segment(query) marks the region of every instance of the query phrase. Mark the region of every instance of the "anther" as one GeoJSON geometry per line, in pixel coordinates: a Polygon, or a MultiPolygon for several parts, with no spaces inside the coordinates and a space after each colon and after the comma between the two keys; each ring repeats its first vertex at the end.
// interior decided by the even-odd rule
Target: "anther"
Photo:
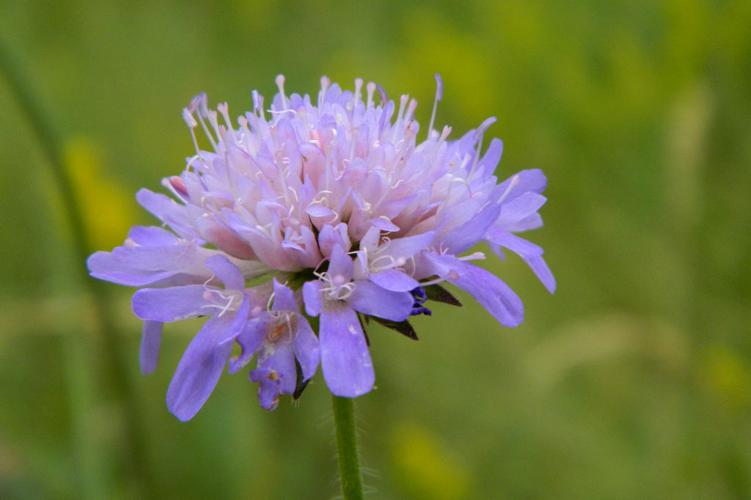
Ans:
{"type": "Polygon", "coordinates": [[[279,90],[279,94],[282,102],[283,109],[287,109],[287,102],[285,93],[284,88],[285,78],[281,73],[276,77],[275,82],[279,90]]]}
{"type": "Polygon", "coordinates": [[[329,78],[324,75],[320,80],[321,89],[319,93],[318,100],[318,109],[322,108],[325,100],[326,94],[331,82],[329,78]]]}
{"type": "Polygon", "coordinates": [[[188,196],[188,192],[184,181],[181,177],[177,176],[173,176],[169,178],[169,183],[175,191],[181,195],[186,197],[188,196]]]}
{"type": "Polygon", "coordinates": [[[182,115],[184,121],[189,128],[195,128],[198,124],[193,116],[191,111],[186,107],[187,108],[183,108],[182,115]]]}

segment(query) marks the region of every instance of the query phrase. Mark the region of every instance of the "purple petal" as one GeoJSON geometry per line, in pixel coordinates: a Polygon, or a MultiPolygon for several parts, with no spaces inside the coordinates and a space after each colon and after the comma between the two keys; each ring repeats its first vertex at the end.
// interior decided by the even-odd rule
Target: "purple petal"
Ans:
{"type": "Polygon", "coordinates": [[[425,257],[427,262],[432,266],[432,272],[461,288],[471,295],[503,325],[511,327],[517,326],[523,321],[523,304],[520,298],[502,281],[488,271],[466,263],[450,255],[440,255],[426,252],[425,257]]]}
{"type": "Polygon", "coordinates": [[[168,246],[121,246],[113,249],[112,254],[124,265],[137,269],[157,271],[177,269],[182,267],[200,264],[209,252],[198,247],[193,241],[189,243],[179,243],[168,246]]]}
{"type": "Polygon", "coordinates": [[[521,257],[533,271],[538,278],[550,293],[554,292],[556,288],[556,281],[554,276],[543,258],[543,249],[537,245],[530,242],[511,233],[493,229],[488,234],[488,240],[492,243],[509,249],[521,257]]]}
{"type": "Polygon", "coordinates": [[[543,226],[542,218],[539,213],[536,213],[516,222],[510,224],[504,223],[504,227],[507,231],[516,232],[522,232],[531,230],[539,228],[543,226]]]}
{"type": "Polygon", "coordinates": [[[202,308],[208,303],[204,297],[205,289],[202,285],[188,285],[167,288],[153,289],[142,289],[136,292],[132,299],[132,310],[139,319],[163,322],[171,322],[206,313],[202,308]]]}
{"type": "Polygon", "coordinates": [[[236,311],[224,313],[224,316],[230,318],[230,326],[224,330],[223,334],[217,337],[217,342],[222,344],[227,343],[231,344],[243,330],[248,321],[251,305],[251,298],[247,295],[243,295],[241,306],[236,311]]]}
{"type": "Polygon", "coordinates": [[[276,371],[256,369],[250,373],[250,380],[259,384],[258,395],[260,407],[268,411],[273,411],[278,407],[280,396],[283,392],[281,387],[282,379],[276,379],[276,371]]]}
{"type": "Polygon", "coordinates": [[[280,394],[293,394],[296,384],[296,371],[293,354],[288,345],[281,345],[269,355],[259,360],[257,368],[250,372],[250,380],[259,384],[258,396],[260,405],[265,409],[270,411],[275,409],[278,405],[280,394]]]}
{"type": "Polygon", "coordinates": [[[170,278],[175,275],[175,271],[150,271],[134,268],[132,266],[124,264],[116,256],[109,252],[100,252],[93,253],[87,260],[87,266],[92,277],[121,285],[139,287],[154,284],[170,278]]]}
{"type": "Polygon", "coordinates": [[[299,307],[295,298],[294,292],[290,288],[274,279],[273,281],[274,291],[274,298],[272,308],[273,311],[286,311],[299,312],[299,307]]]}
{"type": "Polygon", "coordinates": [[[527,170],[522,170],[500,184],[499,188],[504,200],[508,201],[526,192],[531,191],[537,193],[543,193],[547,184],[546,178],[542,170],[536,169],[529,169],[527,170]]]}
{"type": "Polygon", "coordinates": [[[372,252],[376,250],[380,239],[380,234],[381,232],[378,228],[371,226],[366,232],[364,236],[360,240],[359,245],[360,251],[365,250],[372,252]]]}
{"type": "MultiPolygon", "coordinates": [[[[139,246],[132,240],[125,245],[117,247],[111,252],[97,252],[90,256],[87,262],[91,275],[96,278],[130,286],[142,286],[154,283],[169,284],[200,283],[210,276],[209,271],[202,265],[206,255],[210,255],[212,251],[201,248],[195,243],[178,240],[169,245],[149,245],[139,246]]],[[[143,238],[143,233],[136,237],[143,238]]]]}
{"type": "Polygon", "coordinates": [[[371,225],[382,231],[389,232],[396,232],[400,230],[399,226],[395,225],[388,217],[382,216],[372,220],[371,225]]]}
{"type": "Polygon", "coordinates": [[[402,260],[406,260],[429,247],[433,242],[435,238],[435,231],[431,231],[421,234],[393,239],[390,241],[385,254],[390,256],[398,261],[402,260]]]}
{"type": "Polygon", "coordinates": [[[491,141],[483,157],[479,162],[479,165],[485,169],[488,173],[494,171],[500,161],[503,151],[503,143],[500,139],[494,138],[491,141]]]}
{"type": "Polygon", "coordinates": [[[332,218],[335,216],[335,212],[331,209],[323,205],[317,204],[309,205],[306,210],[306,213],[312,217],[319,217],[332,218]]]}
{"type": "Polygon", "coordinates": [[[333,280],[339,280],[343,283],[350,281],[352,277],[354,269],[353,259],[346,253],[342,246],[338,245],[332,249],[328,271],[333,280]]]}
{"type": "Polygon", "coordinates": [[[250,244],[242,239],[237,233],[222,223],[217,221],[216,217],[200,217],[195,222],[196,229],[203,239],[209,241],[220,250],[236,258],[247,260],[256,260],[256,256],[250,244]]]}
{"type": "Polygon", "coordinates": [[[158,361],[163,327],[163,323],[154,321],[144,321],[140,349],[140,364],[141,372],[145,375],[155,372],[158,361]]]}
{"type": "Polygon", "coordinates": [[[538,278],[550,293],[554,293],[556,289],[557,285],[555,277],[542,256],[535,257],[530,257],[524,259],[538,278]]]}
{"type": "Polygon", "coordinates": [[[495,203],[491,203],[465,223],[454,229],[443,239],[443,246],[451,253],[460,253],[465,251],[477,243],[482,240],[487,231],[496,220],[501,210],[501,206],[495,203]]]}
{"type": "Polygon", "coordinates": [[[235,319],[233,315],[227,315],[208,320],[191,342],[182,357],[169,387],[167,395],[167,404],[169,409],[176,417],[182,421],[190,420],[200,409],[206,401],[217,384],[232,349],[232,342],[217,343],[217,338],[228,336],[227,330],[232,328],[235,319]]]}
{"type": "Polygon", "coordinates": [[[526,192],[503,204],[498,219],[498,224],[502,226],[515,223],[519,221],[523,220],[537,212],[546,202],[546,197],[540,194],[533,192],[526,192]]]}
{"type": "Polygon", "coordinates": [[[205,266],[224,284],[226,289],[237,290],[242,290],[245,285],[245,280],[239,269],[226,257],[222,255],[213,255],[205,260],[205,266]]]}
{"type": "Polygon", "coordinates": [[[280,389],[283,394],[293,394],[296,384],[296,369],[294,361],[295,357],[291,346],[287,344],[278,344],[271,354],[258,360],[258,368],[270,370],[278,376],[280,380],[280,389]]]}
{"type": "Polygon", "coordinates": [[[487,240],[497,245],[499,245],[509,249],[522,256],[538,256],[543,254],[543,249],[537,245],[530,242],[513,234],[493,227],[486,235],[487,240]]]}
{"type": "Polygon", "coordinates": [[[260,407],[272,412],[278,405],[281,392],[281,380],[269,369],[264,369],[258,368],[250,372],[249,377],[251,381],[259,384],[258,395],[260,407]]]}
{"type": "Polygon", "coordinates": [[[322,309],[321,282],[317,280],[304,283],[303,288],[303,296],[306,313],[311,316],[318,316],[322,309]]]}
{"type": "Polygon", "coordinates": [[[475,132],[475,136],[478,137],[482,135],[485,131],[497,121],[497,118],[493,116],[486,118],[478,127],[475,132]]]}
{"type": "Polygon", "coordinates": [[[168,246],[177,244],[178,239],[173,233],[163,228],[155,226],[133,226],[128,233],[128,238],[140,246],[168,246]]]}
{"type": "Polygon", "coordinates": [[[386,290],[371,282],[367,281],[358,281],[354,291],[348,301],[354,309],[365,314],[394,321],[401,321],[410,316],[414,302],[412,295],[408,292],[398,292],[386,290]]]}
{"type": "Polygon", "coordinates": [[[384,289],[397,292],[408,292],[418,287],[419,283],[415,279],[403,272],[395,269],[391,269],[375,273],[369,275],[369,279],[384,289]]]}
{"type": "Polygon", "coordinates": [[[302,370],[304,380],[308,380],[315,374],[320,358],[319,342],[309,323],[302,315],[297,315],[297,329],[295,333],[294,348],[294,352],[302,370]]]}
{"type": "Polygon", "coordinates": [[[261,346],[266,334],[269,322],[266,314],[247,322],[241,333],[237,336],[236,340],[241,348],[241,353],[238,357],[229,359],[229,373],[235,373],[247,365],[261,346]]]}
{"type": "Polygon", "coordinates": [[[185,206],[177,203],[167,196],[143,188],[137,192],[136,197],[138,202],[148,211],[182,235],[194,235],[195,231],[192,228],[191,221],[185,206]]]}
{"type": "Polygon", "coordinates": [[[356,397],[368,392],[372,389],[375,380],[375,376],[366,341],[356,314],[348,305],[339,303],[329,303],[321,313],[319,337],[322,369],[324,377],[329,388],[334,395],[345,397],[356,397]]]}
{"type": "Polygon", "coordinates": [[[336,226],[326,225],[322,228],[318,237],[319,248],[322,254],[326,257],[330,257],[334,247],[338,246],[342,246],[345,250],[349,250],[351,243],[348,236],[347,224],[340,223],[336,226]]]}

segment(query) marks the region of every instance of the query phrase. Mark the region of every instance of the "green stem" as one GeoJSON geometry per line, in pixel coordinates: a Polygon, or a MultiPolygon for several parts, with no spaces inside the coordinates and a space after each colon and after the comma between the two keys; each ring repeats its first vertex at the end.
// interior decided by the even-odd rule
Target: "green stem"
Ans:
{"type": "MultiPolygon", "coordinates": [[[[133,485],[142,497],[152,497],[153,490],[145,457],[145,446],[137,400],[129,379],[127,366],[120,354],[125,350],[111,315],[108,288],[89,277],[85,265],[91,246],[81,207],[76,197],[73,185],[62,158],[60,146],[53,125],[47,120],[48,116],[34,94],[30,82],[6,45],[0,39],[0,71],[5,77],[12,93],[29,122],[48,161],[51,173],[60,196],[73,241],[73,260],[71,264],[76,271],[82,283],[87,287],[94,309],[95,329],[104,343],[105,365],[109,369],[115,397],[122,402],[124,433],[122,447],[127,461],[127,465],[136,484],[133,485]]],[[[83,339],[73,339],[74,343],[83,339]]]]}
{"type": "Polygon", "coordinates": [[[357,444],[356,429],[354,418],[354,405],[352,399],[332,396],[334,418],[341,486],[342,493],[344,500],[361,500],[363,496],[357,444]]]}

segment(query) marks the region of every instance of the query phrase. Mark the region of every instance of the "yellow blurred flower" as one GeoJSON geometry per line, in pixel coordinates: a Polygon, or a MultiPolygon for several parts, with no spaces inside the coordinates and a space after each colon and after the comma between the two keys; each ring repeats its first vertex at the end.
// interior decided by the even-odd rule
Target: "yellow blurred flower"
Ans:
{"type": "Polygon", "coordinates": [[[713,347],[707,351],[702,368],[703,374],[702,379],[711,393],[732,409],[738,409],[746,407],[751,403],[751,369],[745,360],[727,348],[713,347]]]}
{"type": "Polygon", "coordinates": [[[122,242],[123,237],[136,219],[135,208],[130,193],[102,171],[102,154],[95,144],[87,137],[75,137],[64,144],[64,160],[85,218],[85,223],[91,238],[91,245],[95,248],[110,248],[122,242]]]}
{"type": "Polygon", "coordinates": [[[470,471],[452,455],[434,434],[424,427],[414,423],[403,423],[395,426],[391,438],[392,463],[396,466],[398,480],[411,497],[438,500],[455,500],[469,497],[470,483],[470,471]]]}

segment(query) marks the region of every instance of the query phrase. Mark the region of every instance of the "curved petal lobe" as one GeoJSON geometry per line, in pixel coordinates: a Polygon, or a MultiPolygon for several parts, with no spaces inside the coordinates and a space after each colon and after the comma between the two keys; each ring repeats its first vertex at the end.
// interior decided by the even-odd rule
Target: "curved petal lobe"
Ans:
{"type": "Polygon", "coordinates": [[[402,321],[411,315],[414,299],[409,292],[397,292],[386,290],[375,284],[369,281],[358,281],[354,291],[349,301],[354,309],[365,314],[394,321],[402,321]]]}
{"type": "Polygon", "coordinates": [[[302,315],[297,315],[297,329],[295,333],[294,348],[294,352],[302,370],[304,380],[308,380],[314,375],[319,363],[320,357],[319,341],[307,320],[302,315]]]}
{"type": "Polygon", "coordinates": [[[452,256],[425,253],[426,260],[432,265],[433,272],[470,294],[503,325],[511,327],[519,326],[523,319],[523,304],[520,298],[503,281],[484,269],[471,265],[452,256]]]}
{"type": "Polygon", "coordinates": [[[142,289],[136,292],[132,299],[132,308],[136,316],[144,320],[167,322],[177,321],[202,314],[202,308],[207,302],[204,296],[205,288],[201,285],[187,285],[167,288],[153,289],[142,289]]]}
{"type": "Polygon", "coordinates": [[[163,323],[154,321],[144,321],[141,340],[139,357],[141,372],[146,375],[154,372],[158,362],[163,327],[163,323]]]}
{"type": "Polygon", "coordinates": [[[388,270],[374,273],[369,276],[370,280],[379,286],[387,290],[399,292],[407,292],[419,286],[419,283],[415,279],[403,272],[395,269],[390,269],[388,270]]]}
{"type": "Polygon", "coordinates": [[[311,316],[317,316],[320,314],[322,307],[321,282],[316,280],[317,281],[309,281],[303,284],[303,296],[306,313],[311,316]]]}
{"type": "Polygon", "coordinates": [[[224,284],[226,289],[239,290],[243,289],[245,285],[245,280],[240,270],[226,257],[222,255],[213,255],[205,260],[205,266],[212,271],[219,280],[224,284]]]}
{"type": "Polygon", "coordinates": [[[371,359],[363,332],[356,314],[348,305],[339,303],[328,304],[321,313],[319,337],[320,341],[321,361],[324,378],[329,388],[334,395],[345,397],[356,397],[370,391],[374,385],[375,377],[371,359]]]}
{"type": "Polygon", "coordinates": [[[231,327],[233,316],[209,319],[191,342],[183,355],[168,389],[167,398],[168,409],[181,421],[190,420],[202,407],[214,389],[226,364],[232,349],[232,342],[217,343],[217,338],[226,335],[226,329],[231,327]]]}

